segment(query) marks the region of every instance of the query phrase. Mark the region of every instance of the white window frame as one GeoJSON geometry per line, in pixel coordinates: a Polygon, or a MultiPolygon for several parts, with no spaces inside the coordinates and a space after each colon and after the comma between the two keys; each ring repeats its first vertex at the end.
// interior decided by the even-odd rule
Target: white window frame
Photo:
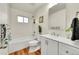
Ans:
{"type": "Polygon", "coordinates": [[[17,19],[18,24],[19,23],[27,23],[29,22],[29,18],[24,16],[19,16],[18,14],[17,19]],[[23,17],[22,22],[19,21],[18,18],[18,17],[22,17],[22,19],[23,17]],[[24,18],[27,18],[28,19],[27,22],[24,21],[24,18]]]}

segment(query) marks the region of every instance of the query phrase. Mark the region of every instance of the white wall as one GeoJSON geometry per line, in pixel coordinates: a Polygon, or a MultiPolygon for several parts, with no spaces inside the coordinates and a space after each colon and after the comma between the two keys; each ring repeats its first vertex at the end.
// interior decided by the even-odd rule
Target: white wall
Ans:
{"type": "Polygon", "coordinates": [[[8,24],[8,13],[9,7],[7,3],[0,3],[0,24],[8,24]]]}
{"type": "Polygon", "coordinates": [[[15,38],[25,37],[31,35],[32,35],[32,23],[33,25],[32,20],[32,14],[31,14],[27,12],[26,12],[16,9],[11,8],[10,15],[10,23],[11,27],[12,37],[15,38]],[[20,15],[24,16],[29,17],[29,23],[25,24],[21,24],[17,22],[17,16],[20,15]]]}
{"type": "Polygon", "coordinates": [[[48,11],[49,7],[48,9],[48,4],[47,4],[43,6],[36,11],[34,15],[36,20],[35,30],[38,35],[38,26],[39,24],[42,28],[42,34],[44,34],[48,33],[48,11]],[[39,23],[39,18],[40,16],[44,16],[44,21],[43,19],[44,22],[43,23],[39,23]]]}

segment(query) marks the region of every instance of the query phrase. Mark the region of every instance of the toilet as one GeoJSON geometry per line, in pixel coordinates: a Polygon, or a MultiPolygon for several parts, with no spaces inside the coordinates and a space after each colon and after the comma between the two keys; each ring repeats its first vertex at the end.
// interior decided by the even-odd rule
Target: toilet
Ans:
{"type": "Polygon", "coordinates": [[[38,40],[31,40],[33,41],[29,41],[29,50],[30,54],[32,52],[34,52],[40,49],[40,41],[38,40]]]}

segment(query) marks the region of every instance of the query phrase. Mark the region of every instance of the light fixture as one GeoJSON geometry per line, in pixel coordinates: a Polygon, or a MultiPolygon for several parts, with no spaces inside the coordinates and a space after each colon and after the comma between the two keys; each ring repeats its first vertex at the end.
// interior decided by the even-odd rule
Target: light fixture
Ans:
{"type": "Polygon", "coordinates": [[[59,4],[57,3],[49,3],[49,8],[54,7],[52,6],[59,4]]]}

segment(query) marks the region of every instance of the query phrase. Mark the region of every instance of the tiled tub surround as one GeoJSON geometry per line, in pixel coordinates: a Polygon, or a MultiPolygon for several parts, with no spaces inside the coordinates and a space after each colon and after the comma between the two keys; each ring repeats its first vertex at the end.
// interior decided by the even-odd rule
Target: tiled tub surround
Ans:
{"type": "Polygon", "coordinates": [[[34,39],[32,38],[34,37],[29,36],[27,37],[23,37],[14,39],[9,42],[9,53],[10,53],[20,50],[24,48],[27,48],[28,46],[28,42],[34,39]]]}
{"type": "Polygon", "coordinates": [[[64,54],[62,55],[66,54],[70,55],[74,55],[78,54],[79,56],[79,41],[73,41],[70,39],[65,38],[65,37],[56,36],[49,34],[45,34],[47,35],[42,35],[40,36],[41,42],[41,50],[44,50],[40,52],[43,54],[50,55],[50,54],[53,55],[59,55],[57,54],[61,55],[64,54]],[[45,45],[44,43],[45,41],[45,45]],[[46,45],[47,43],[47,47],[46,45]],[[46,51],[45,52],[45,50],[46,50],[46,51]],[[44,51],[44,52],[43,53],[43,51],[44,51]]]}
{"type": "Polygon", "coordinates": [[[8,46],[8,47],[4,49],[0,49],[0,55],[7,55],[14,52],[21,50],[24,48],[28,48],[29,45],[28,44],[29,40],[30,41],[34,39],[30,36],[31,37],[27,36],[29,37],[23,37],[14,39],[13,37],[13,39],[9,41],[8,46]]]}
{"type": "MultiPolygon", "coordinates": [[[[8,49],[9,53],[9,54],[13,52],[15,52],[21,50],[25,48],[28,49],[30,46],[29,42],[33,42],[34,41],[34,37],[32,36],[26,36],[28,37],[23,37],[11,40],[9,43],[9,51],[8,49]]],[[[35,46],[38,46],[39,48],[34,48],[36,49],[32,52],[39,50],[40,48],[39,45],[36,44],[35,46]]],[[[35,41],[37,41],[36,39],[35,41]]]]}

